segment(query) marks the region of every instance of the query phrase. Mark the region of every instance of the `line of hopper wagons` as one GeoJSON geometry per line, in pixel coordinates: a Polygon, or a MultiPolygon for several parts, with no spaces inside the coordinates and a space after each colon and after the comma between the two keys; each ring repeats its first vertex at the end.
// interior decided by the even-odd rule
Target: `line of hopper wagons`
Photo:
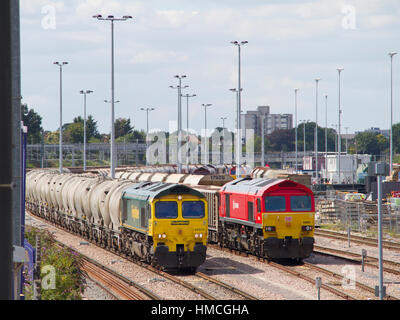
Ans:
{"type": "Polygon", "coordinates": [[[27,172],[26,187],[26,207],[31,213],[59,226],[68,231],[111,251],[131,257],[165,269],[193,272],[206,260],[207,243],[216,243],[223,247],[242,251],[268,259],[291,259],[300,260],[309,256],[313,250],[314,234],[315,202],[312,191],[304,185],[288,179],[242,177],[235,179],[225,174],[192,175],[163,172],[146,172],[136,169],[117,172],[115,179],[111,179],[104,170],[96,173],[63,173],[50,169],[38,169],[27,172]]]}

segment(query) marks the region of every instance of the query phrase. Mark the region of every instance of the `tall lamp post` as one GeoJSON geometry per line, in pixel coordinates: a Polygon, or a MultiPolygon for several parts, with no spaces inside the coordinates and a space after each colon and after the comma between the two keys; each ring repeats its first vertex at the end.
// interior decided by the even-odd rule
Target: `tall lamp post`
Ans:
{"type": "Polygon", "coordinates": [[[86,132],[86,111],[87,95],[93,93],[93,91],[89,90],[83,91],[85,90],[81,90],[80,93],[84,95],[84,143],[83,162],[83,170],[86,171],[86,139],[87,141],[86,132]]]}
{"type": "Polygon", "coordinates": [[[338,169],[339,185],[341,182],[341,111],[341,73],[344,69],[339,67],[338,69],[337,67],[338,75],[338,107],[339,105],[338,112],[338,169]]]}
{"type": "MultiPolygon", "coordinates": [[[[153,111],[156,109],[154,108],[140,108],[141,111],[146,111],[146,149],[148,149],[148,143],[149,127],[149,112],[153,111]]],[[[146,164],[148,164],[148,160],[146,156],[146,164]]]]}
{"type": "Polygon", "coordinates": [[[223,124],[222,127],[223,131],[225,128],[225,120],[227,120],[227,117],[222,117],[219,119],[221,119],[223,124]]]}
{"type": "Polygon", "coordinates": [[[328,176],[328,172],[327,163],[328,165],[327,158],[328,150],[327,145],[328,125],[328,95],[325,95],[325,178],[327,182],[328,176]]]}
{"type": "Polygon", "coordinates": [[[63,171],[63,162],[62,145],[63,141],[62,136],[63,131],[62,126],[62,79],[62,72],[63,66],[68,64],[68,62],[55,62],[52,64],[59,66],[60,74],[60,121],[59,140],[59,172],[62,173],[63,171]]]}
{"type": "Polygon", "coordinates": [[[207,127],[207,108],[212,106],[212,104],[202,104],[203,108],[204,106],[205,116],[205,142],[204,147],[205,145],[205,151],[204,155],[205,163],[203,164],[208,164],[209,155],[208,152],[209,152],[208,147],[207,127]]]}
{"type": "Polygon", "coordinates": [[[248,41],[242,41],[240,42],[236,41],[232,41],[230,42],[238,47],[238,86],[237,90],[238,94],[237,115],[237,141],[236,162],[236,178],[240,177],[240,161],[242,148],[241,133],[240,131],[241,127],[241,93],[242,89],[241,84],[241,46],[242,46],[248,43],[248,41]]]}
{"type": "Polygon", "coordinates": [[[110,155],[111,161],[110,169],[110,173],[113,180],[115,177],[115,124],[114,120],[115,104],[115,92],[114,71],[114,22],[119,21],[127,21],[128,19],[132,19],[132,16],[124,16],[121,18],[116,18],[112,15],[110,15],[105,18],[102,17],[102,15],[96,15],[92,17],[101,21],[111,21],[111,134],[110,155]]]}
{"type": "Polygon", "coordinates": [[[389,54],[391,62],[391,116],[390,135],[390,174],[393,170],[393,56],[397,54],[396,52],[390,52],[389,54]]]}
{"type": "Polygon", "coordinates": [[[318,87],[319,81],[322,79],[318,78],[316,80],[315,78],[316,84],[316,117],[315,136],[315,163],[316,181],[318,182],[318,159],[318,87]]]}
{"type": "Polygon", "coordinates": [[[298,170],[298,135],[297,128],[298,130],[297,121],[297,94],[299,90],[300,89],[296,88],[294,89],[295,95],[295,150],[296,164],[295,169],[297,173],[298,170]]]}
{"type": "Polygon", "coordinates": [[[175,75],[174,77],[178,79],[179,81],[179,85],[175,86],[170,86],[170,88],[179,90],[178,91],[178,134],[176,155],[177,157],[177,165],[178,173],[182,173],[182,164],[180,154],[181,156],[181,151],[180,149],[181,145],[182,117],[182,89],[188,88],[190,86],[184,85],[186,86],[182,87],[182,79],[186,78],[188,76],[184,75],[175,75]]]}
{"type": "Polygon", "coordinates": [[[187,102],[187,108],[186,112],[187,118],[187,135],[189,132],[189,99],[198,96],[195,94],[191,94],[193,95],[187,94],[186,95],[182,95],[182,97],[186,98],[187,102]]]}

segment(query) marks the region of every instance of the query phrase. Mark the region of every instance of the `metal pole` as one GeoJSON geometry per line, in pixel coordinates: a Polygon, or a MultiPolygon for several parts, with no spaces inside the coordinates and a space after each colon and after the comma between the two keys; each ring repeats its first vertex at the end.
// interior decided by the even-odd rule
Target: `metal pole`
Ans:
{"type": "Polygon", "coordinates": [[[178,97],[178,135],[177,154],[177,159],[178,173],[182,173],[182,165],[180,156],[181,156],[180,148],[181,146],[181,78],[179,78],[178,97]]]}
{"type": "Polygon", "coordinates": [[[101,20],[111,21],[111,97],[111,105],[112,103],[111,110],[111,127],[110,160],[110,174],[113,179],[115,178],[115,125],[114,121],[115,103],[115,96],[114,65],[114,21],[125,21],[132,18],[132,16],[124,16],[118,19],[111,15],[106,18],[103,18],[102,15],[96,15],[92,17],[101,20]]]}
{"type": "Polygon", "coordinates": [[[60,88],[60,123],[59,142],[59,172],[62,173],[63,171],[63,166],[62,141],[62,131],[63,133],[62,124],[62,65],[60,65],[60,88]]]}
{"type": "Polygon", "coordinates": [[[325,122],[326,126],[325,131],[325,178],[327,183],[328,177],[328,172],[327,163],[328,165],[327,158],[327,154],[328,150],[327,145],[328,124],[328,118],[327,114],[328,110],[328,95],[325,95],[326,104],[325,105],[325,122]]]}
{"type": "MultiPolygon", "coordinates": [[[[0,24],[0,38],[2,41],[3,47],[0,53],[0,63],[2,67],[2,84],[0,88],[0,98],[2,109],[0,132],[2,139],[2,146],[3,154],[0,160],[0,185],[0,199],[2,206],[2,213],[0,216],[0,300],[12,300],[12,277],[13,257],[12,253],[13,243],[13,214],[19,214],[19,211],[14,211],[13,188],[16,188],[13,182],[13,175],[14,169],[19,169],[13,167],[15,158],[13,148],[17,148],[14,144],[13,135],[14,137],[13,112],[17,110],[13,108],[13,96],[16,92],[13,86],[13,77],[19,76],[18,71],[13,68],[13,55],[17,54],[10,48],[16,44],[12,34],[12,29],[14,22],[19,22],[19,14],[15,18],[12,13],[12,6],[18,6],[18,1],[0,1],[0,9],[3,14],[0,24]]],[[[18,122],[20,126],[20,119],[18,122]]]]}
{"type": "Polygon", "coordinates": [[[110,170],[111,178],[114,179],[115,177],[115,156],[114,152],[115,152],[114,146],[115,134],[115,122],[114,118],[115,106],[115,82],[114,71],[114,22],[115,21],[111,20],[111,96],[112,94],[111,101],[111,141],[110,158],[111,166],[110,170]]]}
{"type": "Polygon", "coordinates": [[[83,168],[85,172],[86,170],[86,142],[87,138],[86,133],[86,93],[84,93],[84,150],[83,163],[84,161],[83,168]]]}
{"type": "Polygon", "coordinates": [[[261,139],[261,166],[264,167],[265,165],[265,130],[265,114],[263,114],[261,119],[262,119],[261,139]]]}
{"type": "Polygon", "coordinates": [[[394,52],[389,53],[389,54],[391,61],[391,116],[390,135],[390,174],[393,170],[393,126],[393,57],[396,53],[394,52]]]}
{"type": "Polygon", "coordinates": [[[315,166],[316,180],[317,184],[319,180],[318,177],[318,171],[319,173],[318,166],[318,82],[322,79],[315,79],[316,83],[316,117],[315,136],[315,166]]]}
{"type": "Polygon", "coordinates": [[[297,89],[294,89],[295,93],[295,154],[296,160],[295,170],[297,173],[298,169],[298,135],[297,118],[297,93],[299,89],[295,88],[297,89]]]}
{"type": "Polygon", "coordinates": [[[379,259],[379,296],[380,300],[383,300],[384,295],[383,282],[383,264],[382,257],[383,259],[382,242],[382,175],[377,175],[377,182],[378,204],[378,237],[379,259]]]}
{"type": "Polygon", "coordinates": [[[239,43],[238,48],[238,95],[237,116],[237,159],[236,164],[237,162],[236,171],[236,177],[240,179],[241,173],[240,167],[241,161],[242,150],[241,133],[241,47],[239,43]]]}
{"type": "Polygon", "coordinates": [[[338,81],[339,81],[338,85],[339,89],[338,91],[339,97],[338,96],[339,104],[338,102],[339,107],[338,118],[338,169],[339,185],[341,182],[341,80],[341,72],[345,69],[341,68],[337,68],[338,72],[338,81]]]}
{"type": "Polygon", "coordinates": [[[303,154],[304,152],[303,157],[305,157],[306,153],[306,121],[304,121],[303,130],[303,149],[304,147],[303,154]]]}

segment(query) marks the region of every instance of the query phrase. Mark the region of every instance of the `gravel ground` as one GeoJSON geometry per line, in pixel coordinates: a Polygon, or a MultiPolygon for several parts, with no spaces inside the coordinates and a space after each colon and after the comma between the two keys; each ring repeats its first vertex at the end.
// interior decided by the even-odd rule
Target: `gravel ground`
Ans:
{"type": "MultiPolygon", "coordinates": [[[[208,247],[206,263],[199,267],[199,271],[214,277],[254,296],[263,300],[315,300],[317,296],[316,286],[257,260],[208,247]]],[[[122,258],[92,244],[83,244],[84,240],[52,226],[37,220],[27,214],[27,223],[43,229],[48,229],[59,240],[76,250],[92,258],[129,278],[159,295],[162,299],[183,300],[193,300],[204,299],[199,295],[193,292],[136,265],[122,258]]],[[[358,281],[373,287],[378,284],[378,269],[370,267],[365,267],[365,272],[361,273],[361,266],[345,262],[341,259],[318,255],[312,255],[307,261],[358,281]]],[[[377,257],[378,251],[376,247],[361,245],[352,242],[350,249],[347,245],[347,241],[335,240],[316,236],[316,244],[323,247],[334,248],[352,252],[361,253],[361,249],[367,249],[368,255],[377,257]]],[[[193,276],[183,276],[184,280],[192,283],[220,299],[238,299],[237,295],[231,293],[227,290],[203,281],[193,276]]],[[[398,276],[385,273],[384,278],[388,294],[400,298],[400,280],[398,276]]],[[[89,286],[85,293],[85,299],[95,300],[112,299],[98,286],[88,280],[89,286]]],[[[400,262],[400,253],[384,249],[384,259],[400,262]]],[[[337,300],[342,299],[322,289],[321,294],[321,300],[337,300]]],[[[330,284],[334,286],[341,286],[341,280],[330,284]]]]}
{"type": "Polygon", "coordinates": [[[84,293],[82,295],[82,299],[85,300],[116,300],[115,298],[89,278],[86,278],[87,286],[84,293]]]}
{"type": "MultiPolygon", "coordinates": [[[[203,265],[199,267],[199,271],[205,273],[240,289],[262,300],[315,300],[317,297],[315,286],[292,275],[286,273],[271,266],[266,263],[247,257],[232,254],[212,248],[208,248],[207,260],[203,265]]],[[[321,299],[328,300],[336,300],[341,298],[323,290],[321,292],[321,299]]]]}
{"type": "MultiPolygon", "coordinates": [[[[309,260],[310,262],[322,267],[343,275],[347,275],[356,281],[363,283],[373,288],[379,284],[379,277],[377,268],[365,266],[365,272],[362,272],[361,265],[353,265],[348,263],[340,265],[338,263],[338,259],[331,257],[316,255],[313,260],[309,260]],[[345,268],[344,266],[349,266],[345,268]]],[[[361,244],[351,243],[349,249],[347,241],[337,240],[325,238],[320,236],[316,236],[316,245],[323,247],[338,249],[349,252],[361,254],[362,249],[367,249],[367,255],[373,257],[378,257],[378,248],[361,244]]],[[[400,277],[389,273],[384,272],[384,283],[388,294],[400,299],[400,277]]],[[[392,251],[393,250],[383,249],[383,259],[387,260],[391,260],[396,262],[400,262],[400,252],[392,251]]]]}
{"type": "MultiPolygon", "coordinates": [[[[157,294],[161,299],[172,300],[203,300],[203,297],[175,283],[141,267],[114,254],[85,241],[84,239],[80,238],[55,227],[38,220],[27,213],[26,218],[26,224],[42,229],[46,229],[53,234],[55,238],[78,252],[80,252],[141,285],[147,289],[157,294]]],[[[100,294],[99,299],[102,299],[100,294]]]]}

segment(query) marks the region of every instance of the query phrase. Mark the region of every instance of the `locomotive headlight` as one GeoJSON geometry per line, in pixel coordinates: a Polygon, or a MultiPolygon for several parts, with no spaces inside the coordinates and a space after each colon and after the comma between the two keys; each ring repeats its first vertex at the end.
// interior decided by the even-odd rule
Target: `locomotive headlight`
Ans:
{"type": "Polygon", "coordinates": [[[194,235],[196,239],[199,237],[199,234],[195,233],[197,234],[194,235]]]}
{"type": "Polygon", "coordinates": [[[302,231],[312,231],[313,230],[313,226],[302,226],[302,231]]]}
{"type": "Polygon", "coordinates": [[[182,200],[182,196],[180,195],[178,195],[178,200],[182,200]]]}
{"type": "Polygon", "coordinates": [[[165,234],[166,233],[162,234],[162,238],[164,239],[168,236],[165,234]]]}
{"type": "Polygon", "coordinates": [[[265,229],[266,232],[275,232],[276,231],[276,227],[274,226],[266,226],[265,229]]]}

